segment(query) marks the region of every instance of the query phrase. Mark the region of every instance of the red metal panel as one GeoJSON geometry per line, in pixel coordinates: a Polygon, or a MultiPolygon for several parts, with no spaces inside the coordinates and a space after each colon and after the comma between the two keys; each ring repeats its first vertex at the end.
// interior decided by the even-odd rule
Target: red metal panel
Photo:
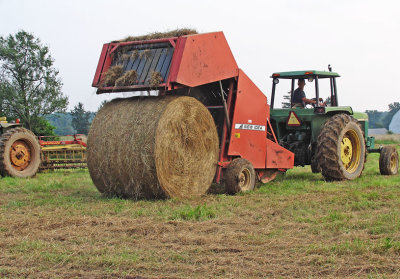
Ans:
{"type": "Polygon", "coordinates": [[[228,156],[240,156],[250,161],[255,168],[262,169],[266,168],[266,149],[267,127],[267,118],[269,118],[269,106],[267,103],[267,98],[247,76],[243,71],[239,70],[238,84],[236,101],[235,105],[231,131],[230,144],[228,152],[228,156]]]}
{"type": "MultiPolygon", "coordinates": [[[[227,139],[229,139],[230,133],[229,135],[227,124],[227,120],[225,117],[224,123],[221,141],[220,143],[219,166],[217,167],[217,171],[216,175],[215,180],[219,184],[222,176],[222,169],[227,167],[230,163],[229,159],[227,155],[229,146],[227,146],[227,139]]],[[[227,108],[230,121],[231,120],[233,103],[233,93],[234,89],[235,81],[234,79],[231,79],[229,87],[229,89],[227,101],[227,108]]]]}
{"type": "Polygon", "coordinates": [[[104,44],[103,46],[99,60],[95,74],[92,84],[93,87],[97,87],[100,80],[102,70],[107,52],[108,46],[110,44],[104,44]]]}
{"type": "Polygon", "coordinates": [[[288,169],[293,168],[294,164],[294,153],[293,153],[274,142],[268,139],[266,139],[266,168],[281,169],[288,169]]]}
{"type": "Polygon", "coordinates": [[[193,87],[237,76],[238,67],[227,42],[223,32],[214,32],[216,33],[211,33],[192,35],[186,36],[186,41],[184,45],[182,57],[175,77],[170,79],[170,81],[193,87]]]}
{"type": "Polygon", "coordinates": [[[175,48],[175,49],[171,63],[171,68],[167,83],[168,86],[172,80],[176,80],[178,73],[179,67],[182,59],[183,53],[185,46],[185,42],[186,44],[187,37],[180,37],[177,41],[175,48]]]}

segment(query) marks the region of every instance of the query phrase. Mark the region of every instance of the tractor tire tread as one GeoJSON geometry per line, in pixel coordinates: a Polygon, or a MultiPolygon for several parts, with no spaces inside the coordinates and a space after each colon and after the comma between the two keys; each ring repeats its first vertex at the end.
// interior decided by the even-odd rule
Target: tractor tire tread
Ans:
{"type": "Polygon", "coordinates": [[[381,151],[381,153],[379,159],[379,165],[380,173],[383,175],[394,175],[398,173],[398,168],[399,156],[397,151],[395,147],[393,146],[384,146],[381,151]],[[390,165],[391,161],[391,158],[393,154],[396,156],[397,160],[397,167],[395,171],[393,171],[390,165]]]}
{"type": "MultiPolygon", "coordinates": [[[[317,148],[315,158],[319,165],[322,174],[327,181],[341,180],[345,180],[346,178],[340,168],[339,162],[341,159],[337,153],[338,145],[341,143],[339,138],[344,128],[351,122],[356,122],[361,130],[364,141],[364,146],[365,148],[365,136],[360,123],[355,119],[351,116],[346,114],[336,114],[327,120],[323,126],[317,140],[317,148]]],[[[364,162],[366,161],[366,151],[364,148],[364,162]]],[[[364,164],[363,163],[363,167],[360,174],[364,168],[364,164]]]]}
{"type": "Polygon", "coordinates": [[[0,175],[4,177],[5,176],[18,177],[31,177],[35,176],[39,169],[41,159],[40,158],[40,146],[35,134],[29,130],[22,127],[18,127],[16,128],[10,128],[5,131],[0,137],[0,175]],[[33,159],[34,160],[33,167],[23,171],[18,172],[12,168],[9,162],[10,160],[8,153],[10,152],[7,147],[7,143],[10,141],[11,137],[16,134],[22,134],[25,136],[20,139],[27,138],[31,138],[33,148],[37,149],[36,154],[33,159]]]}

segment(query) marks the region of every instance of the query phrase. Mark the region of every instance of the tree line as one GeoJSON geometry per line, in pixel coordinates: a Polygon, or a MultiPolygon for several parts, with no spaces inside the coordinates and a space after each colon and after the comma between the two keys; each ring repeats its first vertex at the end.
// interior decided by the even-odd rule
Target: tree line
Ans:
{"type": "Polygon", "coordinates": [[[68,104],[68,97],[62,93],[62,82],[59,76],[59,72],[54,66],[54,60],[51,55],[47,46],[44,46],[38,38],[35,38],[33,34],[24,31],[20,31],[13,35],[10,34],[6,37],[0,37],[0,116],[6,116],[9,120],[14,119],[20,119],[21,123],[27,128],[31,130],[37,135],[42,135],[71,134],[76,133],[87,134],[93,114],[85,110],[83,104],[79,102],[68,114],[66,111],[68,104]],[[64,131],[56,131],[63,126],[64,131]],[[55,125],[61,123],[63,125],[55,125]]]}

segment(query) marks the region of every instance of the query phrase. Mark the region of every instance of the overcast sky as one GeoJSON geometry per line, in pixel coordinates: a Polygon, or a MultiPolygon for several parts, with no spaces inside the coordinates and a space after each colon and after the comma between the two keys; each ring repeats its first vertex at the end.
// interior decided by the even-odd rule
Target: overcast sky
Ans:
{"type": "MultiPolygon", "coordinates": [[[[362,0],[333,0],[229,1],[206,0],[200,1],[130,1],[36,0],[0,0],[0,35],[4,36],[22,29],[31,32],[49,47],[63,82],[63,92],[70,98],[69,110],[79,102],[83,103],[86,109],[96,111],[102,100],[112,98],[120,94],[109,94],[97,95],[91,85],[103,43],[131,35],[139,35],[157,31],[166,31],[177,28],[188,27],[195,28],[200,32],[223,31],[229,43],[238,64],[269,98],[271,87],[270,73],[278,71],[317,69],[326,70],[329,63],[342,76],[337,80],[340,105],[352,105],[354,110],[362,111],[369,109],[386,110],[389,103],[400,100],[399,84],[400,76],[400,0],[382,0],[378,1],[362,0]]],[[[309,85],[305,87],[307,96],[313,95],[313,88],[309,85]]],[[[286,84],[282,83],[280,88],[281,92],[287,91],[286,84]]],[[[321,92],[325,98],[329,92],[321,92]]]]}

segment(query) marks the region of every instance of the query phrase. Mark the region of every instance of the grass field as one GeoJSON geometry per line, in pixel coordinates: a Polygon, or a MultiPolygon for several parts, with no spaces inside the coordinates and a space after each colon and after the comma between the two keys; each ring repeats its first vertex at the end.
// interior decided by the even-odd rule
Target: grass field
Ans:
{"type": "Polygon", "coordinates": [[[191,200],[136,201],[102,197],[94,187],[86,170],[43,173],[32,179],[4,178],[0,180],[0,278],[221,278],[400,278],[400,175],[389,177],[379,175],[378,154],[370,154],[362,177],[354,181],[327,183],[320,174],[312,174],[309,167],[297,168],[250,193],[234,196],[214,194],[191,200]]]}

